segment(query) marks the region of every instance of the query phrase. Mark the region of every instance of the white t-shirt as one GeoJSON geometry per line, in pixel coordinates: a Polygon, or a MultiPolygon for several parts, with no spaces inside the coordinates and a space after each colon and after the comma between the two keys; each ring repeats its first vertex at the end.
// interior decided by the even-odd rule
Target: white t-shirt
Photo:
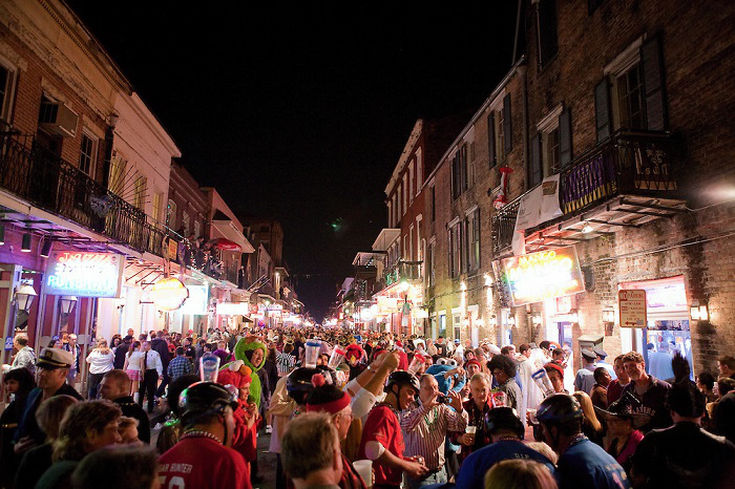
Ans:
{"type": "Polygon", "coordinates": [[[87,356],[86,360],[89,364],[89,374],[100,374],[108,372],[114,368],[114,353],[110,349],[105,355],[101,350],[95,349],[87,356]]]}
{"type": "Polygon", "coordinates": [[[126,354],[128,362],[127,370],[142,370],[142,363],[144,352],[138,351],[134,351],[126,354]]]}

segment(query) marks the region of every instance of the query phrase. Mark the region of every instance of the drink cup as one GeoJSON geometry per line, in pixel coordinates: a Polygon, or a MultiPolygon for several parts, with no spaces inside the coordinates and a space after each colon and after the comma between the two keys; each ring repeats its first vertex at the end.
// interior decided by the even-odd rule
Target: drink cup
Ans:
{"type": "Polygon", "coordinates": [[[316,368],[318,358],[320,350],[320,341],[311,339],[313,340],[308,340],[305,346],[305,367],[310,368],[316,368]]]}
{"type": "Polygon", "coordinates": [[[473,443],[474,444],[477,427],[471,425],[467,425],[465,431],[465,433],[471,437],[471,443],[473,443]]]}
{"type": "Polygon", "coordinates": [[[346,351],[337,346],[333,350],[328,364],[329,368],[334,369],[340,364],[341,364],[345,357],[346,351]]]}
{"type": "Polygon", "coordinates": [[[502,407],[508,406],[506,393],[501,391],[493,392],[492,391],[491,398],[493,408],[502,407]]]}
{"type": "Polygon", "coordinates": [[[527,408],[527,418],[529,423],[534,424],[538,424],[538,419],[537,421],[536,415],[537,409],[533,409],[529,408],[528,410],[527,408]]]}
{"type": "Polygon", "coordinates": [[[216,382],[217,380],[220,363],[220,357],[208,352],[203,355],[200,360],[200,380],[205,381],[216,382]]]}
{"type": "Polygon", "coordinates": [[[368,488],[372,487],[372,460],[357,460],[353,462],[353,466],[357,472],[363,480],[368,488]]]}
{"type": "Polygon", "coordinates": [[[417,352],[413,358],[408,368],[408,372],[412,374],[416,374],[416,373],[421,367],[425,362],[425,357],[417,352]]]}
{"type": "Polygon", "coordinates": [[[555,393],[552,385],[547,373],[545,369],[541,368],[532,374],[532,378],[544,395],[545,398],[555,393]]]}

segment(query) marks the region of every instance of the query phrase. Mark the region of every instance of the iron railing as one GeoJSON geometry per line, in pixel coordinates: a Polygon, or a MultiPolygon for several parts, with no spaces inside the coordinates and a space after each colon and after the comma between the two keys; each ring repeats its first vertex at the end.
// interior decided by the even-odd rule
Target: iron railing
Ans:
{"type": "Polygon", "coordinates": [[[149,222],[145,213],[112,192],[69,163],[37,145],[33,137],[18,134],[12,131],[0,131],[0,187],[13,194],[45,210],[72,220],[86,228],[107,236],[111,241],[129,246],[135,250],[163,256],[163,243],[168,234],[166,230],[149,222]]]}
{"type": "Polygon", "coordinates": [[[492,219],[492,242],[494,255],[498,255],[511,246],[515,225],[520,204],[520,197],[506,204],[495,213],[492,219]]]}
{"type": "Polygon", "coordinates": [[[411,281],[416,280],[421,280],[422,278],[421,268],[423,261],[409,261],[399,260],[396,265],[384,273],[383,279],[385,286],[389,286],[395,283],[405,280],[411,281]]]}

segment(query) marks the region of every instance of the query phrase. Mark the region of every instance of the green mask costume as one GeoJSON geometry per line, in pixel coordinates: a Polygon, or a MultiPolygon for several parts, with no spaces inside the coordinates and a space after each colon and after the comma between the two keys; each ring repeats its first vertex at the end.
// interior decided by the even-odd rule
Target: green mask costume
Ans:
{"type": "MultiPolygon", "coordinates": [[[[234,350],[234,356],[236,360],[241,360],[244,364],[252,369],[253,373],[251,376],[250,395],[254,400],[259,410],[260,409],[262,388],[260,379],[257,373],[264,365],[266,360],[267,350],[266,345],[258,341],[250,341],[245,338],[241,338],[236,344],[234,350]],[[263,355],[262,360],[258,365],[253,365],[248,355],[252,357],[251,353],[258,349],[262,350],[263,355]]],[[[227,368],[229,364],[221,368],[227,368]]]]}

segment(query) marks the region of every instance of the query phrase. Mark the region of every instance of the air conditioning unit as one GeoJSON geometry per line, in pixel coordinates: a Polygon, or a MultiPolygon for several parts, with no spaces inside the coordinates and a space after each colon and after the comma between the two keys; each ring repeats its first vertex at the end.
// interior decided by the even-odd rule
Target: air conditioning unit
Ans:
{"type": "Polygon", "coordinates": [[[61,103],[46,100],[42,100],[39,115],[39,121],[40,127],[48,132],[59,135],[63,137],[75,137],[79,116],[72,109],[61,103]]]}

